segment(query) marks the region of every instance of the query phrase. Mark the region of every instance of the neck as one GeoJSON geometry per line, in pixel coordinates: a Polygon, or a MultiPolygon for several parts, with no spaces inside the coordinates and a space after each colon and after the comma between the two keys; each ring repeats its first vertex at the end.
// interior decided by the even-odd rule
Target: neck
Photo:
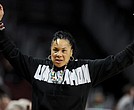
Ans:
{"type": "Polygon", "coordinates": [[[65,70],[67,66],[68,65],[61,66],[63,67],[57,67],[54,65],[53,64],[53,69],[54,71],[65,70]]]}

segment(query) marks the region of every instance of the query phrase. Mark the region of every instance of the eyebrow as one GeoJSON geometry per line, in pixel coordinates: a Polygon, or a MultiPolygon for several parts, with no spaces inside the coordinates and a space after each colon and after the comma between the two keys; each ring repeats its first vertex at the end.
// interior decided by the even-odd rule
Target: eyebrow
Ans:
{"type": "MultiPolygon", "coordinates": [[[[65,47],[61,48],[64,49],[68,49],[65,47]]],[[[56,48],[58,47],[53,47],[56,48]]]]}
{"type": "MultiPolygon", "coordinates": [[[[65,47],[61,48],[66,50],[68,48],[65,47]]],[[[59,49],[56,47],[52,48],[55,49],[59,49]]]]}

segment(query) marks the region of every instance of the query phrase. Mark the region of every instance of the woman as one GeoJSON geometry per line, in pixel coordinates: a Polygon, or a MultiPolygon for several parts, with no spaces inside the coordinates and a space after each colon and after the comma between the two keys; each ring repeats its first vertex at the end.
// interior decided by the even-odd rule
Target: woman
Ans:
{"type": "MultiPolygon", "coordinates": [[[[9,39],[4,36],[4,26],[2,22],[0,25],[1,32],[0,30],[0,50],[1,50],[3,54],[22,77],[26,79],[32,86],[33,91],[32,96],[32,110],[84,110],[85,108],[87,98],[89,89],[102,81],[116,74],[133,63],[134,49],[134,44],[129,45],[127,48],[116,55],[115,56],[111,55],[104,59],[100,59],[94,60],[86,59],[88,60],[82,59],[77,60],[73,57],[75,50],[75,44],[73,40],[72,41],[72,36],[68,33],[61,31],[56,32],[52,41],[51,46],[51,55],[46,59],[36,59],[30,56],[25,55],[21,53],[9,39]]],[[[3,12],[3,8],[1,5],[0,14],[0,19],[1,21],[3,16],[4,10],[3,12]]]]}

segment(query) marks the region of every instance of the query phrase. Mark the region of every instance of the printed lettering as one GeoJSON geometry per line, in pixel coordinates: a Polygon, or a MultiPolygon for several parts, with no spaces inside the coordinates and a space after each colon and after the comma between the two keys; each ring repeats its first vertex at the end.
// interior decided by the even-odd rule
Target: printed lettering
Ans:
{"type": "MultiPolygon", "coordinates": [[[[62,84],[74,85],[78,85],[86,83],[90,83],[91,81],[89,71],[88,64],[84,65],[82,65],[82,66],[75,69],[72,69],[72,71],[69,71],[69,69],[66,69],[62,84]]],[[[39,65],[34,76],[34,78],[39,80],[41,81],[45,81],[49,83],[53,83],[51,79],[51,71],[49,67],[50,66],[43,65],[39,65]]]]}

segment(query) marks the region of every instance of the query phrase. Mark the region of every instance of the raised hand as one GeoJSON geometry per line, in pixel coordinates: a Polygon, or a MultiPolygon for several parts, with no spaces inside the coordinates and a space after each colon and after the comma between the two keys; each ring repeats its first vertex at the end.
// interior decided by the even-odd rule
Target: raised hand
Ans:
{"type": "Polygon", "coordinates": [[[2,20],[4,13],[3,7],[0,3],[0,22],[2,20]]]}

